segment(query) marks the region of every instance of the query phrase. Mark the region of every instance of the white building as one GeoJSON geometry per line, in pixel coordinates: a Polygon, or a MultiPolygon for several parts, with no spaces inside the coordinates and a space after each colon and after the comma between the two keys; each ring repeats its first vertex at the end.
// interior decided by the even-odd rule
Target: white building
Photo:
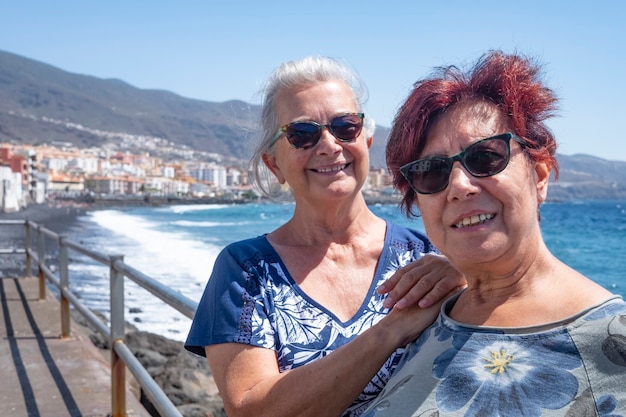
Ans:
{"type": "Polygon", "coordinates": [[[225,167],[220,165],[214,164],[207,164],[195,169],[190,171],[190,175],[196,179],[203,182],[212,184],[215,188],[222,189],[227,187],[227,171],[225,167]]]}
{"type": "Polygon", "coordinates": [[[162,176],[166,178],[174,178],[176,174],[176,171],[174,167],[170,166],[163,166],[161,170],[162,176]]]}
{"type": "Polygon", "coordinates": [[[99,163],[97,158],[91,157],[84,157],[80,158],[74,158],[67,162],[67,168],[73,168],[82,172],[86,174],[93,174],[98,172],[99,167],[99,163]]]}
{"type": "Polygon", "coordinates": [[[21,174],[12,172],[11,168],[7,166],[0,166],[0,210],[4,212],[14,212],[26,207],[26,202],[24,192],[23,194],[22,179],[21,174]]]}

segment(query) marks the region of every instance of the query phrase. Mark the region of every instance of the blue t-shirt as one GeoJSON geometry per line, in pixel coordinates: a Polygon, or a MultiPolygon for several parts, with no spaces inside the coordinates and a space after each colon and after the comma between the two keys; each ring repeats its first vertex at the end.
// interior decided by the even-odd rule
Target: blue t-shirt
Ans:
{"type": "MultiPolygon", "coordinates": [[[[377,294],[375,289],[398,269],[428,253],[438,253],[428,239],[422,233],[387,222],[385,241],[369,291],[359,311],[348,321],[342,322],[333,314],[302,291],[290,275],[282,261],[265,236],[261,236],[231,244],[224,248],[216,259],[212,273],[199,304],[185,344],[185,349],[204,356],[204,346],[223,343],[241,343],[275,350],[280,372],[301,366],[323,357],[347,343],[382,319],[390,311],[382,306],[386,296],[377,294]]],[[[404,349],[398,349],[386,362],[352,406],[345,412],[344,416],[360,414],[371,400],[379,393],[397,364],[404,349]]]]}

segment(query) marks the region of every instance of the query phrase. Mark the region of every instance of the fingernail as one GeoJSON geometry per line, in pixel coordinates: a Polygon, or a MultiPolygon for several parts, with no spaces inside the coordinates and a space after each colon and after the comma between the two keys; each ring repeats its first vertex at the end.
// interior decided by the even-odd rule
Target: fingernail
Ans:
{"type": "Polygon", "coordinates": [[[394,305],[399,308],[403,308],[406,307],[407,303],[407,300],[403,298],[402,298],[394,305]]]}

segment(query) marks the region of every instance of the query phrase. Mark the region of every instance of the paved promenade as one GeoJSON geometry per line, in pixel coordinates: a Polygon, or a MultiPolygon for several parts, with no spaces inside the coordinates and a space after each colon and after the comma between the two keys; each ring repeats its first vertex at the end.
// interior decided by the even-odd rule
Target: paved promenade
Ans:
{"type": "MultiPolygon", "coordinates": [[[[90,341],[84,329],[72,321],[71,327],[72,337],[61,339],[60,304],[52,295],[40,302],[37,278],[22,278],[0,277],[0,416],[39,417],[62,417],[66,416],[105,417],[111,414],[111,381],[110,370],[106,359],[90,341]]],[[[150,417],[130,390],[126,395],[127,417],[150,417]]],[[[133,377],[127,369],[127,379],[133,377]]]]}

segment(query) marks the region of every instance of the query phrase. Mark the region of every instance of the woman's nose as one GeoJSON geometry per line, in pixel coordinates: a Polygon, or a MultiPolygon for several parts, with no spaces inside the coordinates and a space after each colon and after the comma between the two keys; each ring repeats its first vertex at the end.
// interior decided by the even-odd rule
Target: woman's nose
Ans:
{"type": "Polygon", "coordinates": [[[320,139],[316,147],[316,151],[321,154],[330,154],[335,153],[339,151],[343,148],[338,140],[331,133],[328,128],[324,128],[321,133],[320,139]]]}
{"type": "Polygon", "coordinates": [[[469,194],[476,193],[478,189],[477,180],[480,180],[473,176],[462,166],[460,162],[456,161],[453,164],[450,174],[448,186],[449,194],[453,197],[465,197],[469,194]]]}

